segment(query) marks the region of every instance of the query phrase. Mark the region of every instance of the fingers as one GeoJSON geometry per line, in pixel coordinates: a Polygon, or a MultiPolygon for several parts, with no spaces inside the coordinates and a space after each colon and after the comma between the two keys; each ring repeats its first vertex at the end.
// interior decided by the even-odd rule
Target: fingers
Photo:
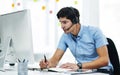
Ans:
{"type": "Polygon", "coordinates": [[[62,68],[70,68],[68,69],[72,68],[70,63],[67,63],[63,64],[59,67],[62,68]]]}
{"type": "Polygon", "coordinates": [[[39,64],[40,68],[43,69],[48,68],[48,60],[46,63],[45,60],[41,60],[39,64]]]}
{"type": "Polygon", "coordinates": [[[62,68],[71,69],[72,71],[76,71],[77,69],[77,65],[73,63],[67,63],[63,64],[59,67],[62,68]]]}

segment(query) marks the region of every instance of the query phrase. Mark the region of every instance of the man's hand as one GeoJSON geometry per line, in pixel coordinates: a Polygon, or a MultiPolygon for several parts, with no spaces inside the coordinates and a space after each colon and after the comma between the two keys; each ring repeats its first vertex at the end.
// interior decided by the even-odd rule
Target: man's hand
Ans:
{"type": "Polygon", "coordinates": [[[46,60],[44,59],[40,61],[39,65],[41,69],[45,69],[48,68],[49,61],[48,63],[48,61],[44,61],[46,60]]]}
{"type": "Polygon", "coordinates": [[[72,63],[66,63],[64,64],[63,64],[59,67],[61,68],[72,69],[70,70],[75,71],[80,68],[76,65],[78,64],[72,63]]]}

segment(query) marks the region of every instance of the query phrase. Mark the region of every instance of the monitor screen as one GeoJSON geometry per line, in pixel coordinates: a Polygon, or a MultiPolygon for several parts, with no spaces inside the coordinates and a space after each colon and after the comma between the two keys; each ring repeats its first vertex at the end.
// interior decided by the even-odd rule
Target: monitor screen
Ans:
{"type": "Polygon", "coordinates": [[[29,61],[29,63],[34,63],[33,45],[32,40],[32,33],[31,24],[30,11],[26,9],[27,10],[22,10],[14,12],[1,15],[0,16],[0,44],[3,48],[4,49],[0,50],[1,52],[0,52],[2,56],[2,52],[3,52],[4,56],[6,53],[6,58],[17,61],[18,59],[21,60],[21,61],[25,59],[29,61]],[[15,58],[13,57],[8,57],[11,56],[10,54],[12,54],[12,56],[15,56],[15,58]],[[6,41],[7,39],[7,43],[6,41]]]}

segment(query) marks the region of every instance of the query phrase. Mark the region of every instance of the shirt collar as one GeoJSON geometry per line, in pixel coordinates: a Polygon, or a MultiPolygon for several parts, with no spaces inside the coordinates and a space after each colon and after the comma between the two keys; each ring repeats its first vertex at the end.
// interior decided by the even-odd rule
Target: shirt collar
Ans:
{"type": "Polygon", "coordinates": [[[81,25],[79,33],[78,33],[77,37],[81,37],[83,32],[83,25],[81,25]]]}
{"type": "MultiPolygon", "coordinates": [[[[83,30],[83,25],[81,25],[80,30],[77,36],[77,38],[80,38],[82,36],[83,30]]],[[[73,39],[74,38],[76,37],[72,35],[73,39]]]]}

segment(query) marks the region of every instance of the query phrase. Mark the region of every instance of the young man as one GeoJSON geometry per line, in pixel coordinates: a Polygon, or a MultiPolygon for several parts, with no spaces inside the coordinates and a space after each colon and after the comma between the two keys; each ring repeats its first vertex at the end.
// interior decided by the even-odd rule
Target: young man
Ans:
{"type": "Polygon", "coordinates": [[[109,61],[108,51],[107,50],[107,46],[106,46],[108,43],[105,36],[103,34],[100,29],[95,27],[89,26],[84,26],[80,24],[79,19],[79,12],[76,8],[70,7],[64,7],[57,13],[57,17],[59,20],[61,24],[61,28],[62,28],[64,32],[60,40],[56,51],[52,57],[52,58],[47,61],[43,60],[40,61],[40,67],[43,68],[52,67],[56,67],[56,66],[62,57],[65,52],[67,48],[69,48],[75,58],[78,63],[65,63],[60,66],[62,68],[66,68],[74,70],[83,69],[95,69],[102,68],[106,69],[111,67],[112,69],[112,66],[109,61]]]}

